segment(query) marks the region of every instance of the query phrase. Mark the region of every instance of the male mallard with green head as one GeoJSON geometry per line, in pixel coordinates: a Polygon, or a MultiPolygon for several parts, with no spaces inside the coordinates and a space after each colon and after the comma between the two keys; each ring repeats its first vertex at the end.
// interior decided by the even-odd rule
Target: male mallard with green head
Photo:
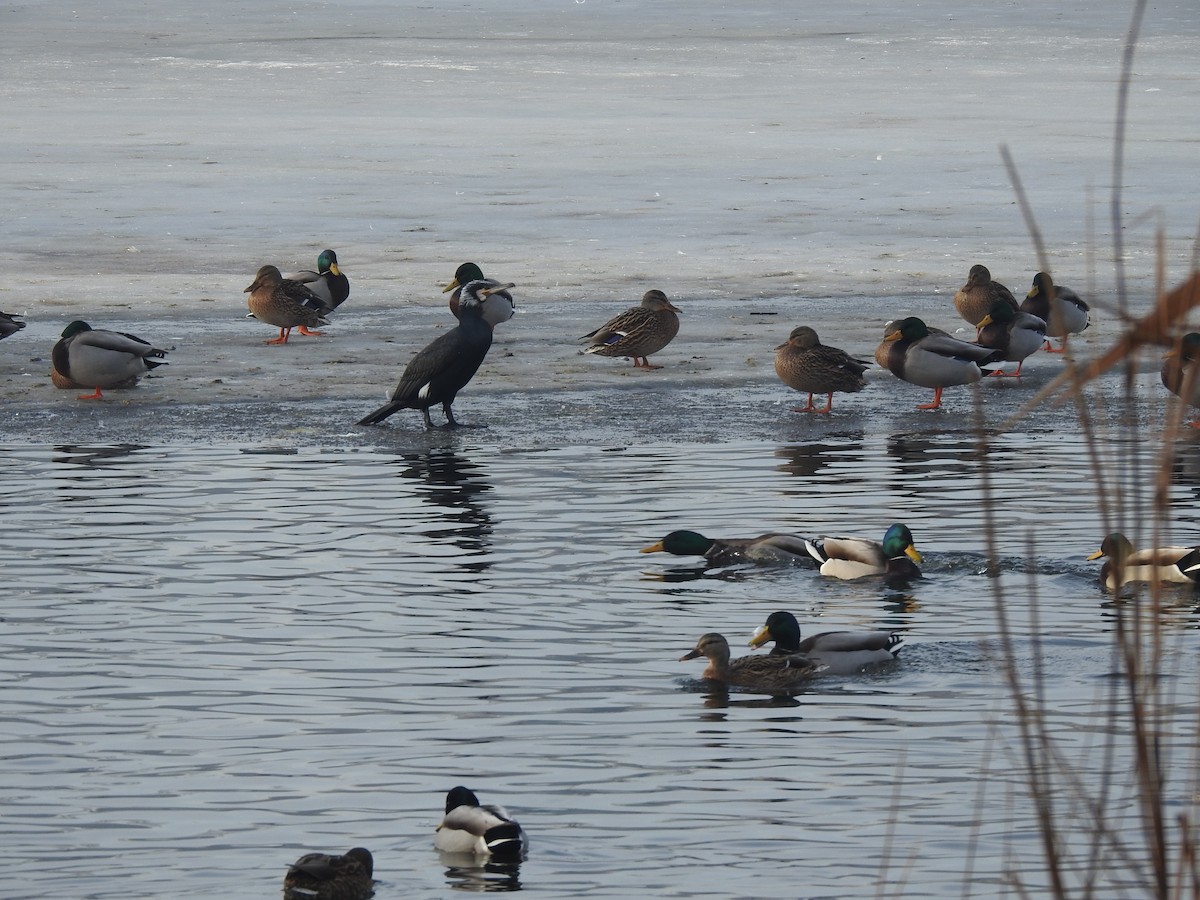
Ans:
{"type": "Polygon", "coordinates": [[[833,392],[859,392],[867,385],[863,375],[868,365],[852,357],[841,349],[821,344],[815,330],[808,326],[800,326],[792,330],[787,341],[775,348],[775,371],[782,382],[794,390],[809,393],[806,406],[794,408],[796,412],[831,413],[833,392]],[[813,401],[814,393],[828,394],[827,403],[823,408],[815,407],[813,401]]]}
{"type": "Polygon", "coordinates": [[[458,786],[448,792],[445,803],[445,814],[435,833],[435,848],[448,853],[468,853],[478,856],[487,856],[496,861],[521,861],[528,849],[528,839],[523,829],[501,805],[481,805],[475,794],[464,786],[458,786]]]}
{"type": "Polygon", "coordinates": [[[310,301],[319,300],[307,287],[295,281],[284,279],[279,269],[273,265],[264,265],[259,269],[253,282],[243,291],[249,294],[248,305],[252,317],[280,328],[279,337],[264,342],[268,344],[286,344],[292,328],[299,326],[304,335],[321,335],[319,331],[309,330],[328,323],[316,310],[305,305],[310,301]]]}
{"type": "MultiPolygon", "coordinates": [[[[472,262],[466,262],[457,267],[453,280],[443,288],[443,293],[452,292],[449,301],[449,308],[456,319],[461,319],[460,308],[462,291],[464,286],[474,281],[486,280],[479,266],[472,262]]],[[[492,328],[512,318],[515,312],[515,306],[511,297],[497,293],[486,298],[483,304],[482,318],[492,328]]]]}
{"type": "Polygon", "coordinates": [[[824,668],[802,656],[750,655],[731,660],[728,640],[719,633],[708,633],[701,636],[693,650],[679,658],[681,662],[703,656],[709,660],[701,678],[773,694],[784,694],[802,690],[824,668]]]}
{"type": "Polygon", "coordinates": [[[663,552],[681,556],[703,556],[709,564],[720,566],[749,562],[765,564],[790,563],[812,564],[804,538],[797,535],[778,533],[768,533],[752,538],[732,538],[712,539],[692,530],[677,530],[669,533],[661,540],[641,549],[641,553],[663,552]]]}
{"type": "Polygon", "coordinates": [[[889,322],[885,328],[884,338],[875,351],[876,361],[899,378],[913,384],[934,389],[934,398],[929,404],[918,404],[917,409],[940,409],[942,392],[945,387],[978,382],[982,376],[981,366],[998,360],[1003,353],[954,338],[944,332],[932,330],[918,317],[909,317],[897,322],[889,322]]]}
{"type": "Polygon", "coordinates": [[[1106,536],[1099,550],[1088,556],[1088,561],[1105,557],[1100,574],[1100,580],[1110,590],[1114,591],[1123,585],[1136,582],[1200,583],[1200,547],[1169,547],[1135,550],[1129,540],[1120,532],[1113,532],[1106,536]]]}
{"type": "Polygon", "coordinates": [[[1034,276],[1032,286],[1020,306],[1021,310],[1045,320],[1047,337],[1062,338],[1062,346],[1056,349],[1047,339],[1045,350],[1051,353],[1065,353],[1070,335],[1082,332],[1089,326],[1089,306],[1076,292],[1067,287],[1055,285],[1049,273],[1041,271],[1034,276]]]}
{"type": "Polygon", "coordinates": [[[841,631],[820,633],[801,640],[800,627],[794,615],[785,611],[771,613],[764,624],[755,631],[749,643],[753,649],[773,641],[772,656],[791,656],[799,654],[824,667],[828,674],[852,674],[860,671],[865,667],[893,661],[898,657],[902,644],[901,635],[884,631],[841,631]]]}
{"type": "Polygon", "coordinates": [[[92,394],[79,395],[79,399],[103,399],[102,389],[131,386],[153,368],[165,364],[166,351],[156,348],[135,335],[92,328],[88,323],[76,319],[67,326],[52,350],[51,359],[52,364],[51,379],[56,387],[64,389],[87,387],[95,389],[92,394]]]}
{"type": "Polygon", "coordinates": [[[1019,310],[1002,301],[994,303],[988,315],[978,323],[977,344],[1001,352],[1003,360],[1018,363],[1016,370],[1010,374],[998,369],[988,373],[992,377],[1020,377],[1023,360],[1043,347],[1046,340],[1046,323],[1036,316],[1019,310]]]}
{"type": "Polygon", "coordinates": [[[915,546],[911,531],[905,524],[897,523],[889,527],[881,543],[864,538],[827,536],[806,542],[808,552],[820,567],[821,574],[846,580],[850,580],[868,576],[883,575],[893,578],[910,578],[921,577],[916,564],[923,562],[922,556],[915,546]]]}
{"type": "MultiPolygon", "coordinates": [[[[348,299],[350,288],[348,277],[340,270],[336,252],[331,249],[324,249],[317,258],[317,271],[307,270],[288,275],[284,278],[301,284],[310,291],[313,296],[304,300],[304,305],[314,310],[321,316],[327,316],[348,299]]],[[[301,333],[307,333],[304,326],[300,326],[301,333]]]]}
{"type": "Polygon", "coordinates": [[[644,295],[640,305],[631,308],[611,319],[601,327],[579,339],[592,342],[583,352],[602,356],[632,358],[634,366],[650,369],[662,368],[648,363],[648,356],[665,348],[677,334],[679,329],[678,310],[661,290],[650,290],[644,295]]]}

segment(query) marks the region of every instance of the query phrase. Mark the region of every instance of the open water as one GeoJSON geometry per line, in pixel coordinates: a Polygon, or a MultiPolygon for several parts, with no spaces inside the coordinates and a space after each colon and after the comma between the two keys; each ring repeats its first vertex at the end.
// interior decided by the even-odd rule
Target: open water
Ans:
{"type": "MultiPolygon", "coordinates": [[[[980,468],[974,443],[957,434],[867,436],[833,430],[815,441],[506,450],[469,435],[413,451],[224,446],[4,446],[0,451],[0,542],[4,547],[0,826],[10,897],[276,896],[285,867],[303,852],[369,846],[376,855],[379,898],[444,896],[450,888],[524,890],[545,895],[726,897],[999,896],[1009,871],[1039,885],[1041,858],[997,636],[999,608],[1010,621],[1015,669],[1027,683],[1037,673],[1049,733],[1062,743],[1086,790],[1105,791],[1120,828],[1132,828],[1129,762],[1111,712],[1115,608],[1085,558],[1103,535],[1082,439],[998,438],[987,458],[1001,539],[996,570],[987,567],[980,468]],[[908,644],[898,663],[857,677],[821,677],[794,699],[724,691],[698,679],[701,662],[677,662],[703,631],[722,631],[740,654],[754,629],[775,609],[792,609],[807,632],[841,627],[897,629],[908,644]],[[799,567],[705,570],[693,560],[636,552],[679,526],[723,537],[777,530],[879,536],[894,519],[908,522],[925,557],[924,578],[898,590],[873,579],[839,583],[799,567]],[[531,855],[516,873],[448,867],[431,846],[445,791],[460,782],[510,809],[532,835],[531,855]]],[[[1183,588],[1166,592],[1163,683],[1169,709],[1166,758],[1190,766],[1194,732],[1196,597],[1183,588]]],[[[1195,534],[1197,484],[1184,447],[1169,490],[1175,533],[1195,534]]],[[[1148,458],[1125,470],[1131,485],[1152,466],[1148,458]]],[[[1101,896],[1130,896],[1102,875],[1101,896]]],[[[1137,865],[1121,863],[1122,878],[1138,879],[1137,865]]]]}

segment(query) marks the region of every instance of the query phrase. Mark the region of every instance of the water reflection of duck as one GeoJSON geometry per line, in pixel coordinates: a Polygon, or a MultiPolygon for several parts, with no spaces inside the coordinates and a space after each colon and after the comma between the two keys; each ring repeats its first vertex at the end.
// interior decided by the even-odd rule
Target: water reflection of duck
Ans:
{"type": "Polygon", "coordinates": [[[800,562],[811,564],[806,540],[802,536],[780,533],[768,533],[752,538],[732,538],[712,539],[694,531],[678,530],[669,533],[661,540],[641,549],[641,553],[663,552],[680,556],[703,556],[711,565],[729,565],[741,562],[751,562],[771,564],[800,562]]]}
{"type": "Polygon", "coordinates": [[[457,786],[448,792],[445,804],[445,816],[435,832],[435,848],[448,853],[468,853],[500,860],[520,860],[527,850],[528,840],[524,831],[503,807],[495,805],[481,805],[473,792],[465,787],[457,786]]]}
{"type": "MultiPolygon", "coordinates": [[[[837,442],[811,442],[782,446],[772,454],[781,461],[777,467],[779,471],[795,477],[810,477],[837,460],[858,459],[861,454],[862,433],[846,435],[846,440],[837,442]]],[[[838,475],[842,483],[861,480],[851,468],[838,475]]],[[[807,487],[801,486],[800,490],[807,490],[807,487]]]]}
{"type": "Polygon", "coordinates": [[[1105,537],[1099,550],[1087,557],[1090,561],[1105,557],[1100,573],[1100,580],[1110,590],[1115,590],[1123,585],[1136,582],[1200,583],[1200,547],[1169,547],[1135,550],[1130,541],[1121,533],[1113,532],[1105,537]]]}
{"type": "Polygon", "coordinates": [[[289,868],[283,882],[283,895],[286,900],[363,900],[373,895],[373,856],[366,848],[357,847],[340,856],[318,853],[311,853],[303,856],[289,868]]]}
{"type": "Polygon", "coordinates": [[[701,678],[771,693],[786,693],[805,688],[813,677],[822,672],[822,667],[802,656],[750,655],[730,660],[730,649],[727,639],[719,633],[708,633],[701,636],[693,650],[679,658],[681,662],[704,656],[709,660],[701,678]]]}
{"type": "Polygon", "coordinates": [[[885,575],[891,578],[910,578],[921,577],[916,564],[922,562],[922,556],[915,547],[913,537],[908,527],[899,522],[889,527],[881,543],[858,537],[825,537],[805,542],[809,553],[819,565],[821,574],[848,580],[874,575],[885,575]]]}
{"type": "Polygon", "coordinates": [[[899,634],[883,631],[867,631],[859,632],[841,631],[820,633],[801,640],[801,629],[794,615],[786,611],[778,611],[770,615],[764,624],[755,631],[749,643],[754,649],[773,641],[772,656],[788,656],[799,654],[826,668],[827,672],[833,674],[851,674],[859,671],[864,667],[894,661],[901,650],[902,640],[899,634]]]}

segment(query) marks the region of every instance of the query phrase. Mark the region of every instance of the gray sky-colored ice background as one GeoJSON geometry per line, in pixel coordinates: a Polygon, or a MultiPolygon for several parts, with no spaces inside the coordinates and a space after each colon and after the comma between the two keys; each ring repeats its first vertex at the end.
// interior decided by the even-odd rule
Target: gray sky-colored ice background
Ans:
{"type": "MultiPolygon", "coordinates": [[[[162,310],[164,301],[225,293],[234,301],[260,262],[307,267],[321,246],[336,246],[356,279],[358,303],[407,297],[445,280],[459,260],[478,257],[522,286],[522,302],[571,296],[636,298],[648,281],[709,295],[922,293],[955,288],[975,260],[1022,290],[1038,263],[998,147],[1011,147],[1061,282],[1112,287],[1110,196],[1118,72],[1132,5],[1124,2],[1048,3],[714,2],[707,0],[544,0],[533,2],[64,3],[10,3],[0,15],[5,126],[0,136],[0,195],[7,273],[0,308],[37,311],[39,304],[120,300],[162,310]]],[[[1134,60],[1124,184],[1126,242],[1136,294],[1152,292],[1155,228],[1164,228],[1168,275],[1186,271],[1196,229],[1200,150],[1200,16],[1191,0],[1151,3],[1134,60]]]]}

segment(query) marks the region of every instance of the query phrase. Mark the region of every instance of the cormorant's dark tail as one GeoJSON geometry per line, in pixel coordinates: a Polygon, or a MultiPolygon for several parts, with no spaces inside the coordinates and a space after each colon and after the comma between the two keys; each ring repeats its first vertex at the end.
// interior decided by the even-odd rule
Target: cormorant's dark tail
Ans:
{"type": "Polygon", "coordinates": [[[381,407],[363,418],[356,423],[359,425],[373,425],[381,422],[400,410],[406,408],[403,404],[393,401],[381,407]]]}

